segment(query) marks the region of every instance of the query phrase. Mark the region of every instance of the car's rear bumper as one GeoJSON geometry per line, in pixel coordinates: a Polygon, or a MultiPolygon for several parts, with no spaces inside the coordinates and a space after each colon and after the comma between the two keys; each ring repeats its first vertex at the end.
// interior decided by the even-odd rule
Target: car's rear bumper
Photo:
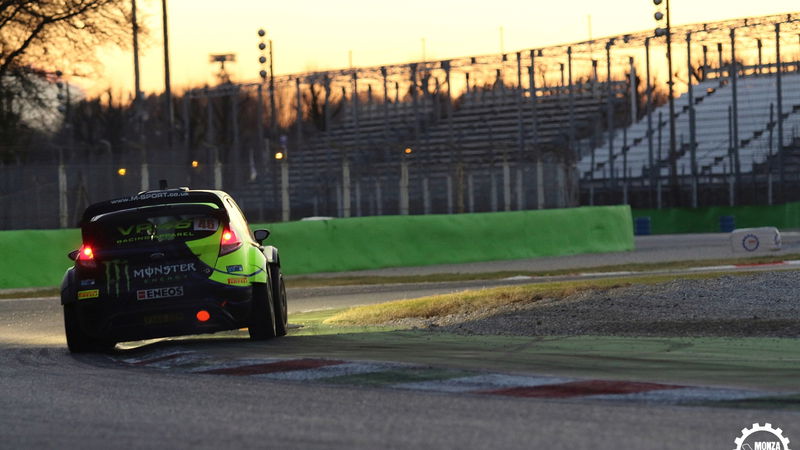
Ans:
{"type": "Polygon", "coordinates": [[[226,286],[211,282],[195,287],[180,298],[163,298],[143,300],[137,300],[129,296],[119,298],[107,296],[76,301],[80,320],[80,325],[88,335],[98,338],[125,341],[194,334],[209,333],[247,327],[251,312],[252,298],[252,288],[248,286],[226,286]],[[202,322],[198,317],[199,311],[207,311],[208,319],[202,322]]]}

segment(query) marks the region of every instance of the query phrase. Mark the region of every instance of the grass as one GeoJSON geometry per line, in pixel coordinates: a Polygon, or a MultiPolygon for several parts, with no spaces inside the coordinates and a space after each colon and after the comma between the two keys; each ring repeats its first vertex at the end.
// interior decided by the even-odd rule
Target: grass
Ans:
{"type": "Polygon", "coordinates": [[[507,278],[515,276],[536,276],[534,277],[572,275],[580,273],[627,272],[642,272],[662,270],[680,270],[696,267],[739,264],[766,264],[795,259],[800,259],[800,253],[778,255],[766,255],[753,257],[664,262],[658,263],[637,263],[542,271],[510,271],[475,273],[446,273],[422,275],[396,276],[361,276],[355,275],[315,277],[302,276],[298,277],[288,277],[286,282],[287,286],[292,288],[359,285],[394,284],[483,280],[493,280],[507,278]]]}
{"type": "Polygon", "coordinates": [[[347,310],[347,308],[341,308],[337,309],[328,309],[297,313],[293,313],[289,315],[289,323],[301,326],[290,331],[291,336],[321,336],[359,333],[380,333],[401,330],[405,327],[396,326],[374,325],[363,325],[333,324],[327,323],[328,319],[347,310]]]}
{"type": "MultiPolygon", "coordinates": [[[[466,291],[462,292],[405,300],[393,301],[379,304],[355,307],[347,309],[323,319],[321,323],[327,325],[362,326],[373,326],[408,318],[420,318],[427,319],[456,314],[468,314],[485,312],[500,307],[520,303],[530,303],[545,299],[559,300],[579,292],[591,290],[604,290],[636,284],[656,284],[674,280],[675,275],[649,275],[647,276],[593,280],[564,281],[466,291]]],[[[697,279],[710,278],[739,273],[683,274],[682,279],[697,279]]]]}

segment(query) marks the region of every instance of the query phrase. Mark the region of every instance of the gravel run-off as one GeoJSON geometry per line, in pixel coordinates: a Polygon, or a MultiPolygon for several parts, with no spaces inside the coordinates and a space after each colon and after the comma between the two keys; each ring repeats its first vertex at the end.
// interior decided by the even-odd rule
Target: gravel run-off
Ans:
{"type": "Polygon", "coordinates": [[[429,319],[405,319],[395,324],[413,328],[462,334],[540,336],[570,335],[666,336],[777,337],[800,337],[800,271],[776,271],[742,275],[729,275],[706,279],[680,279],[653,285],[634,285],[603,290],[581,292],[562,299],[545,299],[510,305],[474,314],[459,314],[429,319]]]}

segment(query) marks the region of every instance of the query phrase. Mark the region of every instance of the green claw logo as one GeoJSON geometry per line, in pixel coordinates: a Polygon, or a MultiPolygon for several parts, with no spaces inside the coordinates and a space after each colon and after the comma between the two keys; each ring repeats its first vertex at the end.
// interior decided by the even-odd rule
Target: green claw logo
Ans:
{"type": "Polygon", "coordinates": [[[105,263],[106,287],[108,293],[112,292],[112,284],[116,296],[120,296],[120,283],[124,275],[126,286],[126,291],[130,291],[130,282],[129,265],[127,261],[121,260],[113,260],[105,263]]]}

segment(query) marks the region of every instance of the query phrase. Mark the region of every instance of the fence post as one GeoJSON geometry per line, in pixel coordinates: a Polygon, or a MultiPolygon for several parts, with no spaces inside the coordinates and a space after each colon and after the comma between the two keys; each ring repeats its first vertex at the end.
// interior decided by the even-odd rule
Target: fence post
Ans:
{"type": "Polygon", "coordinates": [[[493,167],[490,170],[490,206],[492,212],[498,212],[498,196],[496,178],[495,171],[493,167]]]}
{"type": "Polygon", "coordinates": [[[400,198],[399,211],[401,215],[409,215],[409,199],[408,194],[409,184],[408,161],[402,160],[400,166],[401,171],[400,178],[400,198]]]}
{"type": "Polygon", "coordinates": [[[347,218],[351,216],[351,192],[350,169],[349,161],[345,158],[342,163],[342,193],[343,217],[347,218]]]}
{"type": "Polygon", "coordinates": [[[289,183],[289,164],[285,156],[280,162],[281,168],[281,181],[282,213],[282,221],[286,222],[290,220],[290,206],[289,183]]]}
{"type": "MultiPolygon", "coordinates": [[[[454,210],[453,205],[453,188],[452,175],[448,173],[446,176],[447,208],[448,214],[453,214],[454,210]]],[[[461,195],[463,199],[463,194],[461,194],[461,195]]]]}
{"type": "Polygon", "coordinates": [[[362,205],[361,192],[360,183],[357,176],[354,185],[355,185],[355,190],[356,212],[356,216],[359,217],[363,216],[362,205]]]}
{"type": "Polygon", "coordinates": [[[510,167],[509,163],[506,159],[502,164],[503,172],[503,178],[504,210],[506,211],[511,211],[511,180],[510,167]]]}
{"type": "Polygon", "coordinates": [[[468,201],[468,209],[470,213],[475,213],[474,194],[474,178],[472,173],[469,173],[467,176],[468,201]]]}
{"type": "Polygon", "coordinates": [[[149,190],[149,168],[145,159],[140,165],[141,173],[141,191],[145,191],[149,190]]]}
{"type": "Polygon", "coordinates": [[[382,202],[382,194],[380,178],[376,176],[375,181],[375,187],[376,209],[376,215],[383,215],[382,202]]]}
{"type": "MultiPolygon", "coordinates": [[[[222,190],[222,164],[219,157],[219,149],[215,144],[212,148],[213,158],[213,166],[214,182],[214,186],[216,190],[222,190]]],[[[143,170],[142,177],[142,183],[145,183],[145,177],[149,178],[149,175],[146,174],[147,170],[146,164],[142,169],[143,170]]]]}
{"type": "Polygon", "coordinates": [[[69,226],[68,221],[68,196],[67,198],[68,187],[66,171],[63,159],[63,150],[59,149],[58,177],[59,197],[59,226],[62,228],[66,228],[69,226]]]}
{"type": "Polygon", "coordinates": [[[431,212],[430,194],[429,189],[429,180],[427,176],[424,176],[422,181],[423,199],[423,206],[424,214],[430,214],[431,212]]]}
{"type": "Polygon", "coordinates": [[[544,209],[545,207],[544,177],[544,170],[543,163],[541,159],[537,159],[536,164],[537,195],[537,209],[544,209]]]}

